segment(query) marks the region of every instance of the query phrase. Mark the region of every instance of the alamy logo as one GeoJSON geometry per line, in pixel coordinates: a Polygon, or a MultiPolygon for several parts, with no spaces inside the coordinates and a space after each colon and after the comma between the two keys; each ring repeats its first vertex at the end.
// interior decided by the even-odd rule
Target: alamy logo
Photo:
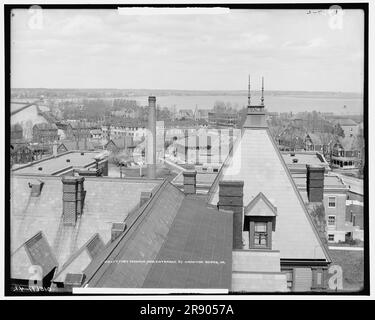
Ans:
{"type": "Polygon", "coordinates": [[[337,265],[333,265],[328,269],[328,273],[333,275],[329,278],[328,283],[328,288],[331,290],[335,290],[335,291],[344,289],[343,288],[343,272],[341,267],[337,265]]]}

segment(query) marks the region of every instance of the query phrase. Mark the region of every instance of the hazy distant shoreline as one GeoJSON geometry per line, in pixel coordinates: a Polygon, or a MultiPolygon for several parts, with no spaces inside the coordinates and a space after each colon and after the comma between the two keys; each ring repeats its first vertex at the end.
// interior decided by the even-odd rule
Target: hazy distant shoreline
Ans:
{"type": "MultiPolygon", "coordinates": [[[[64,92],[74,94],[87,92],[88,93],[100,92],[106,95],[113,93],[121,94],[130,98],[133,96],[143,96],[147,95],[166,96],[241,96],[247,95],[247,90],[185,90],[163,89],[108,89],[92,88],[88,89],[70,88],[11,88],[12,95],[18,92],[37,91],[43,91],[46,93],[54,93],[52,92],[60,93],[64,92]]],[[[271,90],[266,90],[266,96],[303,96],[305,97],[344,98],[348,99],[353,98],[362,98],[364,94],[356,92],[344,92],[322,91],[293,91],[271,90]]],[[[251,93],[259,94],[260,90],[251,90],[251,93]]]]}

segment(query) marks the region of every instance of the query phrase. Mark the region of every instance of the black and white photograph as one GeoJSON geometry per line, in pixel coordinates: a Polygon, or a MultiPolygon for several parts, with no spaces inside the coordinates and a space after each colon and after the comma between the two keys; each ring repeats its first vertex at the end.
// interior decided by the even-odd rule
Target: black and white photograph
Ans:
{"type": "MultiPolygon", "coordinates": [[[[369,237],[370,233],[368,128],[370,111],[368,77],[368,3],[354,1],[350,3],[241,3],[131,4],[4,4],[5,42],[4,134],[5,174],[4,220],[5,224],[5,291],[8,296],[55,296],[151,295],[173,297],[177,295],[250,297],[257,295],[293,296],[298,295],[340,296],[369,295],[369,237]]],[[[153,315],[151,308],[139,311],[153,315]]]]}

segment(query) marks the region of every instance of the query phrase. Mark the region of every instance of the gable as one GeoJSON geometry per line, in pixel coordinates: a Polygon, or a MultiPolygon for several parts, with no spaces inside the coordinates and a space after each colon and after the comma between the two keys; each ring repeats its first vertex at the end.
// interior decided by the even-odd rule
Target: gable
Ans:
{"type": "Polygon", "coordinates": [[[254,216],[271,217],[275,217],[277,214],[277,208],[274,206],[272,204],[264,195],[264,194],[260,192],[245,208],[244,212],[245,216],[254,216]]]}

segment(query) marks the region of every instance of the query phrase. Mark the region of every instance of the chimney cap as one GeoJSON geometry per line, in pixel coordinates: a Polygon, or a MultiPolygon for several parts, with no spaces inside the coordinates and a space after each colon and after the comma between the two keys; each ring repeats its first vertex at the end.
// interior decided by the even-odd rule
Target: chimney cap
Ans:
{"type": "Polygon", "coordinates": [[[64,184],[74,184],[78,182],[82,182],[84,181],[84,177],[80,176],[62,176],[62,178],[61,179],[64,184]]]}
{"type": "Polygon", "coordinates": [[[242,186],[244,185],[244,181],[242,180],[222,180],[224,181],[219,181],[219,185],[226,186],[242,186]]]}
{"type": "Polygon", "coordinates": [[[187,171],[183,171],[183,176],[190,176],[188,177],[192,176],[196,176],[197,175],[197,171],[195,170],[185,170],[187,171]]]}
{"type": "Polygon", "coordinates": [[[325,167],[320,165],[311,165],[307,164],[306,166],[307,170],[312,171],[325,171],[325,167]]]}

